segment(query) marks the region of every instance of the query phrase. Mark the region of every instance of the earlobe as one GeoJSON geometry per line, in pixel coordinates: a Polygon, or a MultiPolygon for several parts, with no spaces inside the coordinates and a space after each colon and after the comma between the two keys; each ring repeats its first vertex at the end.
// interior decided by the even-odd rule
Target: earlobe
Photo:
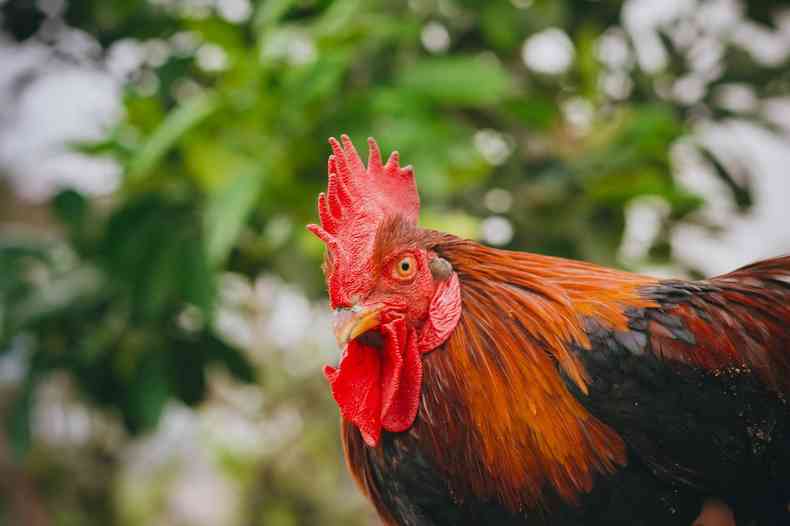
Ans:
{"type": "Polygon", "coordinates": [[[461,315],[462,305],[459,279],[456,273],[451,271],[449,277],[439,283],[429,308],[428,320],[421,330],[418,345],[421,353],[425,353],[433,350],[445,342],[457,325],[461,315]]]}

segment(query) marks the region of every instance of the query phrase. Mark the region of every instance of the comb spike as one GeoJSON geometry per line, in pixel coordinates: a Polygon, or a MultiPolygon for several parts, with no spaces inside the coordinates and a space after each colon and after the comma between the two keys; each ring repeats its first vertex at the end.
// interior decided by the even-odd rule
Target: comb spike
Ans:
{"type": "Polygon", "coordinates": [[[347,134],[342,134],[341,139],[346,156],[346,160],[351,173],[357,177],[366,173],[365,167],[353,143],[347,134]]]}
{"type": "Polygon", "coordinates": [[[346,155],[337,139],[333,137],[330,137],[329,142],[334,154],[334,161],[336,168],[336,172],[343,181],[347,183],[351,180],[349,167],[346,161],[346,155]]]}
{"type": "Polygon", "coordinates": [[[349,207],[352,205],[353,201],[352,197],[348,189],[345,184],[340,178],[336,176],[336,184],[337,196],[341,206],[345,207],[349,207]]]}
{"type": "Polygon", "coordinates": [[[335,155],[331,155],[328,157],[327,166],[327,174],[336,174],[337,172],[337,168],[335,160],[335,155]]]}
{"type": "Polygon", "coordinates": [[[337,194],[331,197],[337,199],[341,207],[342,206],[348,206],[352,203],[352,199],[347,188],[345,186],[342,181],[337,175],[337,165],[335,156],[331,155],[328,160],[328,177],[336,179],[333,185],[334,190],[337,194]]]}
{"type": "Polygon", "coordinates": [[[314,224],[309,224],[305,227],[312,233],[327,245],[331,249],[336,249],[338,246],[337,241],[334,236],[325,230],[321,226],[314,224]]]}
{"type": "Polygon", "coordinates": [[[335,217],[332,214],[328,206],[327,199],[325,193],[321,192],[318,197],[318,202],[317,204],[321,226],[328,232],[332,234],[337,234],[337,225],[335,217]]]}
{"type": "Polygon", "coordinates": [[[339,195],[343,192],[339,188],[339,179],[336,174],[332,173],[328,176],[327,197],[329,206],[329,209],[332,215],[340,219],[343,215],[343,204],[339,195]]]}
{"type": "Polygon", "coordinates": [[[399,155],[398,151],[393,151],[390,155],[384,167],[385,173],[386,175],[391,176],[397,175],[400,169],[399,162],[399,155]]]}
{"type": "Polygon", "coordinates": [[[378,145],[372,137],[367,138],[368,146],[368,167],[367,169],[369,174],[377,174],[383,169],[381,153],[378,145]]]}
{"type": "Polygon", "coordinates": [[[394,215],[399,215],[416,225],[419,217],[419,199],[412,168],[408,166],[401,168],[398,152],[393,152],[382,166],[382,154],[375,140],[368,138],[368,163],[367,168],[347,135],[342,134],[339,142],[335,137],[328,139],[332,152],[327,162],[328,178],[327,191],[319,196],[317,205],[320,225],[309,225],[307,229],[324,242],[332,257],[327,259],[327,281],[331,303],[335,307],[349,305],[349,283],[368,279],[370,251],[372,246],[372,240],[381,222],[394,215]]]}

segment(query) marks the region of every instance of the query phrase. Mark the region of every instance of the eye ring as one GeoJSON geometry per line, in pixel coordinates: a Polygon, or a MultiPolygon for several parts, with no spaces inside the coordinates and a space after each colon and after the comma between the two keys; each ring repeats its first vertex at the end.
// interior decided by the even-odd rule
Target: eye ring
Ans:
{"type": "Polygon", "coordinates": [[[404,280],[412,278],[416,272],[417,268],[415,257],[411,255],[406,255],[399,259],[396,265],[395,264],[394,274],[397,279],[404,280]]]}

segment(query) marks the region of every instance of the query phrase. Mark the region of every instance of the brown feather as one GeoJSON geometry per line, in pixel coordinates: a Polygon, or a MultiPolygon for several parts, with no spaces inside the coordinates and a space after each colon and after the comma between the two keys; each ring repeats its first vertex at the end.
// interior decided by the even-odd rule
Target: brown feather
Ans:
{"type": "Polygon", "coordinates": [[[582,322],[585,316],[594,316],[614,329],[625,330],[628,321],[622,311],[628,306],[647,307],[655,304],[639,295],[637,290],[655,280],[583,263],[542,256],[497,250],[445,235],[433,249],[450,261],[462,282],[462,319],[445,347],[427,356],[419,432],[422,437],[430,437],[435,460],[448,471],[447,476],[458,495],[468,491],[481,498],[501,500],[513,510],[540,504],[548,487],[570,502],[591,489],[595,476],[610,473],[625,462],[625,449],[621,438],[610,428],[590,415],[568,390],[560,374],[560,368],[583,392],[587,392],[587,375],[571,351],[571,345],[590,347],[582,322]]]}
{"type": "MultiPolygon", "coordinates": [[[[584,324],[592,322],[626,338],[629,328],[628,309],[644,309],[657,313],[649,325],[649,348],[659,356],[712,370],[746,364],[777,386],[790,377],[790,353],[777,351],[776,345],[786,345],[790,315],[790,260],[774,267],[751,267],[708,281],[707,292],[696,292],[668,309],[649,293],[662,285],[656,279],[560,258],[492,249],[442,233],[406,229],[393,224],[392,234],[385,237],[387,246],[397,246],[405,241],[432,250],[451,263],[461,282],[463,313],[457,327],[444,346],[426,355],[420,408],[415,424],[401,438],[419,449],[441,471],[454,498],[462,502],[466,496],[501,502],[512,510],[543,508],[552,492],[571,504],[591,489],[596,477],[610,474],[626,463],[625,445],[618,433],[591,415],[576,399],[563,379],[563,373],[585,394],[590,378],[572,351],[574,346],[592,351],[584,324]],[[769,281],[775,290],[764,290],[769,281]]],[[[353,424],[344,423],[343,442],[350,469],[385,521],[395,524],[377,492],[371,464],[377,463],[380,472],[387,472],[387,460],[380,449],[366,448],[353,424]]],[[[635,340],[631,345],[648,345],[635,340]]]]}
{"type": "MultiPolygon", "coordinates": [[[[636,291],[656,280],[583,263],[542,256],[492,249],[444,234],[423,231],[416,237],[421,246],[432,249],[449,261],[461,280],[463,312],[459,325],[444,346],[425,356],[422,398],[418,417],[409,434],[444,473],[458,499],[466,495],[502,502],[513,510],[542,506],[548,490],[573,503],[579,494],[590,490],[596,476],[611,473],[626,462],[625,447],[618,434],[588,413],[566,388],[560,369],[585,393],[589,378],[571,350],[572,345],[590,348],[582,318],[593,315],[615,330],[627,329],[626,306],[654,306],[636,291]]],[[[386,519],[387,514],[377,497],[369,465],[362,459],[368,454],[352,426],[343,426],[347,459],[358,482],[386,519]]],[[[388,245],[401,241],[405,233],[399,229],[386,239],[388,245]]],[[[381,461],[373,451],[370,462],[381,461]]]]}

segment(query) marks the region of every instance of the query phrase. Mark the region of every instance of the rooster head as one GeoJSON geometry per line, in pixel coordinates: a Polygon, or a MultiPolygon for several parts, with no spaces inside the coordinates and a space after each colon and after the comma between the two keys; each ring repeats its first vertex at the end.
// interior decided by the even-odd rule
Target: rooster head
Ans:
{"type": "Polygon", "coordinates": [[[413,424],[418,411],[422,378],[422,354],[441,346],[455,327],[461,314],[461,299],[458,279],[450,264],[434,251],[430,242],[437,234],[418,229],[419,200],[412,167],[400,168],[398,152],[393,152],[384,164],[375,140],[368,139],[369,156],[366,168],[349,138],[343,134],[340,142],[333,138],[329,141],[333,152],[328,161],[328,189],[318,197],[319,224],[306,227],[325,243],[327,248],[324,269],[331,305],[335,313],[334,329],[342,354],[338,367],[326,366],[324,372],[343,418],[355,424],[369,447],[378,445],[382,429],[393,432],[405,431],[413,424]]]}

